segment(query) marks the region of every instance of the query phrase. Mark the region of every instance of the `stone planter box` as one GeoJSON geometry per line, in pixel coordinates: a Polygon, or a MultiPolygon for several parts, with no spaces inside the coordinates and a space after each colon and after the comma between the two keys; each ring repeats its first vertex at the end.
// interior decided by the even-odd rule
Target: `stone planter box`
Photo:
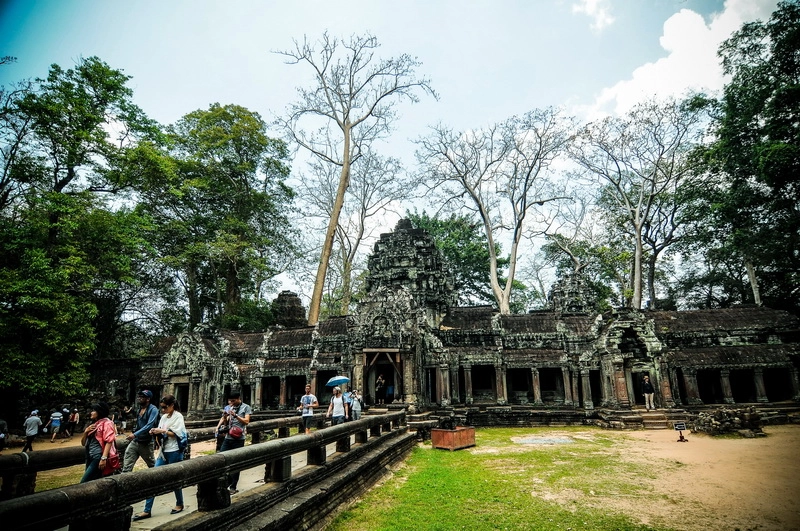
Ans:
{"type": "Polygon", "coordinates": [[[433,447],[441,449],[456,450],[465,448],[475,446],[475,427],[458,427],[452,430],[435,428],[431,429],[431,438],[433,447]]]}

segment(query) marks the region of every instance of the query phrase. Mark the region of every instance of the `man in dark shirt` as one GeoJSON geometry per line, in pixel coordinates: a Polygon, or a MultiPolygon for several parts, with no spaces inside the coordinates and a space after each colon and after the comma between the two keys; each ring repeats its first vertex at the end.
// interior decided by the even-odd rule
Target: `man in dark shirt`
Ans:
{"type": "Polygon", "coordinates": [[[123,464],[122,472],[128,472],[132,471],[137,460],[140,456],[149,468],[153,467],[155,463],[154,452],[154,440],[149,430],[158,426],[159,418],[159,413],[158,408],[151,403],[153,395],[151,391],[147,390],[143,390],[138,393],[137,398],[139,406],[137,421],[136,430],[126,437],[130,442],[125,452],[123,464]]]}

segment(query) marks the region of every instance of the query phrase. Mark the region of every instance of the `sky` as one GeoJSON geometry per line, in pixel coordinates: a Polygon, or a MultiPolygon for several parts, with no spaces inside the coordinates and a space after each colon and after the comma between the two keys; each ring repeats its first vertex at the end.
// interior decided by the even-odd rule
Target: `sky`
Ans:
{"type": "MultiPolygon", "coordinates": [[[[425,97],[417,104],[401,103],[394,133],[380,154],[399,157],[408,169],[414,165],[412,140],[426,134],[428,127],[439,123],[460,131],[480,128],[536,108],[559,107],[583,121],[625,112],[642,99],[684,95],[690,90],[717,91],[725,84],[716,54],[718,45],[745,22],[768,19],[778,0],[350,0],[236,1],[180,0],[0,0],[0,56],[15,56],[18,62],[0,66],[0,85],[32,77],[45,77],[51,63],[70,68],[83,57],[95,56],[132,77],[134,100],[148,115],[163,124],[173,123],[186,114],[214,103],[243,105],[270,121],[296,99],[296,87],[310,84],[310,72],[299,65],[288,65],[276,51],[292,49],[294,40],[317,40],[323,32],[340,37],[370,33],[380,41],[382,58],[408,54],[422,62],[416,73],[430,80],[440,99],[425,97]]],[[[301,164],[294,164],[292,172],[303,171],[301,164]]]]}
{"type": "Polygon", "coordinates": [[[718,44],[745,21],[768,18],[778,0],[469,0],[275,1],[139,0],[131,3],[118,0],[0,0],[0,56],[16,56],[18,62],[0,67],[0,84],[31,77],[45,77],[50,63],[70,68],[82,57],[96,56],[131,76],[135,102],[160,123],[173,123],[185,114],[217,102],[243,105],[270,120],[295,99],[295,87],[309,83],[309,72],[300,66],[289,65],[274,51],[291,49],[294,39],[317,39],[324,31],[343,37],[370,32],[381,42],[381,56],[389,57],[407,53],[422,62],[417,73],[428,78],[441,97],[399,106],[400,115],[390,149],[408,150],[403,146],[437,122],[460,130],[478,128],[536,108],[556,106],[584,119],[625,111],[638,100],[655,95],[682,94],[688,89],[717,90],[723,85],[716,55],[718,44]]]}

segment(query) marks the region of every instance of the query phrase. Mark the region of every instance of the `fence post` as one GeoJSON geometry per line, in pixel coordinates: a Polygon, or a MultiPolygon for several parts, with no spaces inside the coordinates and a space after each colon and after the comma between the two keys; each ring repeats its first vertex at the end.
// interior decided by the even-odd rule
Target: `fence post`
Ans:
{"type": "Polygon", "coordinates": [[[230,505],[230,495],[228,489],[227,475],[222,476],[206,481],[197,484],[197,491],[196,495],[198,507],[198,511],[207,511],[226,508],[230,505]]]}

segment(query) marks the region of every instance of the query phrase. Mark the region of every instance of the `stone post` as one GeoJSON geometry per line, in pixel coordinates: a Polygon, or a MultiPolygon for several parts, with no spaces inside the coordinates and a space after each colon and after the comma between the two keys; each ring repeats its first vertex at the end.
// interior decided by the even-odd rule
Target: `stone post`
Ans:
{"type": "Polygon", "coordinates": [[[800,379],[798,376],[798,370],[795,366],[790,366],[789,369],[790,373],[790,377],[792,389],[792,398],[796,401],[800,401],[800,379]]]}
{"type": "Polygon", "coordinates": [[[465,385],[465,404],[469,405],[473,403],[472,386],[471,369],[471,365],[464,365],[465,385]]]}
{"type": "Polygon", "coordinates": [[[732,394],[732,390],[730,380],[730,369],[722,369],[720,372],[720,380],[724,403],[731,404],[735,403],[735,401],[732,394]]]}
{"type": "Polygon", "coordinates": [[[500,364],[495,365],[496,385],[497,391],[496,402],[503,405],[508,403],[508,400],[506,390],[506,367],[500,364]]]}
{"type": "Polygon", "coordinates": [[[573,406],[573,398],[571,381],[570,376],[570,372],[568,367],[562,367],[562,375],[564,387],[564,406],[573,406]]]}
{"type": "Polygon", "coordinates": [[[659,369],[656,374],[661,393],[661,403],[662,407],[671,409],[675,407],[675,402],[673,396],[671,384],[670,385],[669,372],[666,364],[663,360],[658,362],[659,369]]]}
{"type": "Polygon", "coordinates": [[[280,388],[279,393],[279,409],[286,409],[287,405],[287,384],[285,375],[281,375],[279,378],[279,384],[280,388]]]}
{"type": "Polygon", "coordinates": [[[451,403],[460,403],[460,392],[458,378],[458,366],[450,367],[450,380],[452,393],[451,394],[451,403]]]}
{"type": "Polygon", "coordinates": [[[532,373],[533,383],[534,405],[539,405],[540,407],[543,403],[541,393],[540,376],[538,368],[532,368],[531,371],[532,373]]]}
{"type": "Polygon", "coordinates": [[[262,393],[262,387],[263,385],[262,378],[255,379],[255,384],[253,392],[254,393],[252,406],[256,409],[264,409],[262,401],[263,400],[262,393]]]}
{"type": "Polygon", "coordinates": [[[581,381],[583,396],[583,405],[584,409],[589,410],[594,410],[594,405],[592,399],[592,395],[590,377],[590,373],[588,369],[581,369],[579,373],[579,377],[581,381]]]}
{"type": "Polygon", "coordinates": [[[697,370],[693,368],[684,368],[683,371],[684,382],[686,390],[686,401],[688,405],[699,405],[703,404],[699,394],[699,390],[697,382],[697,370]]]}
{"type": "Polygon", "coordinates": [[[627,380],[625,370],[621,362],[613,362],[614,380],[614,387],[615,397],[620,408],[630,408],[631,404],[628,392],[627,380]]]}
{"type": "Polygon", "coordinates": [[[766,392],[763,376],[763,367],[758,367],[754,369],[754,380],[756,391],[756,401],[761,403],[765,403],[769,401],[766,392]]]}

